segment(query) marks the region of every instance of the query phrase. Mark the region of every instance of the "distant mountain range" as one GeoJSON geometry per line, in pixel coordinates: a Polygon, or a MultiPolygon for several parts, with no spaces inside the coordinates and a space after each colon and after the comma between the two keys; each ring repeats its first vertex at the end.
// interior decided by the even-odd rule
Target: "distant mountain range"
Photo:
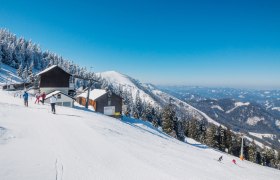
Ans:
{"type": "Polygon", "coordinates": [[[107,80],[109,84],[117,88],[120,86],[131,91],[135,100],[136,92],[139,91],[143,100],[161,108],[171,102],[177,107],[177,114],[182,115],[188,119],[194,118],[200,120],[207,121],[217,125],[222,125],[230,128],[236,132],[242,132],[246,133],[249,139],[254,139],[267,146],[274,146],[280,148],[280,118],[278,108],[280,101],[280,91],[278,90],[267,91],[255,90],[246,90],[227,88],[206,88],[198,87],[176,86],[160,86],[158,87],[154,85],[140,82],[126,75],[113,71],[108,71],[99,74],[101,77],[107,80]]]}
{"type": "Polygon", "coordinates": [[[230,127],[236,132],[244,131],[248,133],[248,136],[261,141],[265,144],[280,147],[280,107],[279,109],[280,101],[280,90],[249,90],[226,88],[213,88],[199,87],[177,86],[161,86],[160,89],[165,92],[170,94],[200,110],[216,121],[222,124],[230,127]],[[265,137],[261,138],[251,135],[255,133],[264,134],[272,134],[273,138],[269,138],[265,137]]]}

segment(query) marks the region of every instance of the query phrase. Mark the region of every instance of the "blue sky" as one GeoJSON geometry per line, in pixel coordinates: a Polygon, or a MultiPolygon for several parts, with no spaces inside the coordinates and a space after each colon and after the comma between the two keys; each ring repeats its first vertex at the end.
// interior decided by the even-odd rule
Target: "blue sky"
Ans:
{"type": "Polygon", "coordinates": [[[217,86],[256,88],[280,88],[280,1],[236,0],[202,0],[192,1],[162,0],[108,1],[104,0],[96,1],[27,1],[29,2],[15,0],[9,1],[0,0],[0,24],[2,28],[6,28],[17,35],[27,38],[40,45],[42,49],[52,51],[83,66],[92,67],[95,72],[110,70],[115,70],[131,76],[144,82],[159,84],[217,86]]]}

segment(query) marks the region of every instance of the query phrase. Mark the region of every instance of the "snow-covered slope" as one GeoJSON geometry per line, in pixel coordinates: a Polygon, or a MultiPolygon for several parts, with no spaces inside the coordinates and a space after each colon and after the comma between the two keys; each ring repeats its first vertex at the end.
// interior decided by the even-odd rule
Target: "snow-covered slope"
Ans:
{"type": "MultiPolygon", "coordinates": [[[[49,113],[49,106],[34,105],[31,101],[29,109],[22,106],[22,100],[0,93],[0,179],[153,179],[220,179],[224,178],[237,179],[274,179],[279,176],[279,172],[268,168],[264,168],[247,162],[238,162],[238,167],[229,162],[233,157],[224,154],[224,163],[217,165],[213,159],[219,157],[220,153],[196,144],[192,145],[179,142],[153,128],[150,124],[135,120],[120,121],[90,112],[59,107],[57,116],[49,113]]],[[[121,80],[117,78],[111,81],[120,81],[128,79],[124,84],[133,89],[133,96],[140,88],[140,96],[148,102],[160,103],[159,99],[164,102],[168,102],[171,96],[146,90],[141,84],[137,84],[133,79],[123,76],[121,80]],[[165,98],[160,98],[162,94],[165,98]]],[[[0,70],[0,84],[20,81],[15,75],[15,70],[0,70]]],[[[189,113],[211,120],[206,114],[188,105],[173,98],[177,105],[183,107],[189,113]]],[[[54,61],[59,59],[47,53],[54,61]]],[[[116,75],[108,75],[113,77],[116,75]]]]}
{"type": "Polygon", "coordinates": [[[133,98],[135,99],[137,92],[138,90],[139,92],[139,94],[142,100],[146,101],[148,103],[155,104],[153,105],[158,105],[158,103],[148,94],[144,91],[145,89],[141,83],[134,79],[128,76],[115,71],[105,71],[107,72],[98,73],[96,74],[107,80],[111,85],[115,87],[120,86],[124,91],[125,89],[131,91],[133,98]]]}
{"type": "Polygon", "coordinates": [[[0,85],[5,85],[6,83],[10,84],[11,83],[17,83],[22,82],[21,78],[17,76],[16,69],[13,68],[7,65],[3,64],[2,63],[0,70],[0,85]]]}
{"type": "Polygon", "coordinates": [[[174,179],[248,179],[256,180],[271,179],[279,179],[280,175],[280,171],[271,168],[265,167],[246,161],[240,161],[234,157],[212,149],[206,148],[197,144],[187,144],[167,136],[143,121],[131,120],[122,121],[91,112],[63,107],[57,107],[58,114],[54,115],[49,112],[50,107],[47,105],[36,105],[30,102],[30,107],[25,108],[21,100],[0,90],[0,177],[4,180],[46,180],[61,179],[74,180],[81,179],[85,180],[100,179],[165,179],[169,180],[174,179]],[[225,158],[221,163],[216,160],[221,154],[225,158]],[[236,166],[230,161],[234,158],[238,161],[236,166]]]}
{"type": "Polygon", "coordinates": [[[167,93],[163,92],[151,84],[145,84],[138,81],[126,75],[119,73],[115,71],[108,71],[100,73],[99,74],[100,76],[108,81],[112,86],[116,87],[120,86],[124,89],[127,89],[131,91],[134,99],[138,90],[140,93],[140,97],[147,102],[161,107],[169,103],[170,99],[172,99],[172,103],[176,105],[185,115],[191,118],[195,118],[201,120],[205,120],[209,122],[213,123],[217,125],[221,125],[204,113],[190,105],[167,93]]]}

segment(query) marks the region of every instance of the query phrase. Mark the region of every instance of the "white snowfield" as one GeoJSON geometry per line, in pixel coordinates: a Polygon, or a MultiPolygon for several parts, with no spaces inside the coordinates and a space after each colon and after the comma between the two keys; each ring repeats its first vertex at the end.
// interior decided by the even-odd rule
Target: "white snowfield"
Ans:
{"type": "Polygon", "coordinates": [[[29,101],[30,107],[24,107],[21,99],[0,91],[0,180],[92,180],[98,179],[129,180],[139,179],[152,180],[212,179],[216,180],[223,179],[246,180],[279,180],[280,170],[265,167],[245,161],[241,161],[237,158],[206,147],[189,140],[190,144],[181,142],[166,135],[155,129],[148,123],[138,120],[130,120],[122,121],[93,112],[57,106],[57,115],[50,113],[50,105],[35,105],[33,100],[29,101]],[[223,154],[223,159],[221,163],[216,160],[223,154]],[[232,159],[237,159],[237,165],[231,163],[232,159]]]}
{"type": "Polygon", "coordinates": [[[273,107],[272,110],[280,111],[280,107],[273,107]]]}
{"type": "MultiPolygon", "coordinates": [[[[148,94],[139,88],[133,80],[133,79],[126,75],[119,73],[115,71],[105,71],[107,72],[98,73],[96,74],[104,78],[112,85],[116,87],[120,86],[123,88],[131,91],[134,98],[135,99],[137,91],[138,89],[141,99],[143,100],[154,105],[159,106],[158,102],[157,102],[148,94]]],[[[140,83],[139,85],[149,89],[152,94],[160,99],[165,103],[169,103],[170,99],[170,97],[174,101],[173,103],[175,104],[186,111],[186,113],[190,114],[200,120],[204,118],[209,122],[219,126],[220,124],[201,111],[188,104],[187,103],[180,100],[179,99],[152,87],[148,84],[144,84],[140,83]]]]}
{"type": "Polygon", "coordinates": [[[22,79],[16,75],[17,73],[16,74],[16,69],[13,68],[9,66],[2,63],[2,64],[0,68],[0,86],[3,85],[14,83],[18,83],[22,82],[22,79]]]}
{"type": "Polygon", "coordinates": [[[273,140],[277,137],[276,136],[275,134],[265,134],[257,133],[249,132],[249,134],[259,138],[261,139],[265,138],[269,138],[273,140]]]}
{"type": "Polygon", "coordinates": [[[235,105],[235,107],[225,112],[227,113],[231,113],[232,112],[237,108],[243,106],[248,106],[251,104],[248,102],[245,103],[241,102],[236,102],[235,105]]]}
{"type": "MultiPolygon", "coordinates": [[[[137,86],[135,82],[133,82],[134,79],[128,76],[118,72],[114,71],[105,71],[107,72],[98,73],[96,74],[107,80],[112,86],[117,87],[119,86],[123,88],[123,90],[126,90],[131,91],[133,98],[135,101],[137,92],[139,89],[139,95],[141,98],[143,100],[150,104],[158,106],[157,101],[156,103],[152,97],[151,97],[141,89],[138,87],[137,86]]],[[[139,86],[141,86],[144,84],[139,83],[139,86]]]]}

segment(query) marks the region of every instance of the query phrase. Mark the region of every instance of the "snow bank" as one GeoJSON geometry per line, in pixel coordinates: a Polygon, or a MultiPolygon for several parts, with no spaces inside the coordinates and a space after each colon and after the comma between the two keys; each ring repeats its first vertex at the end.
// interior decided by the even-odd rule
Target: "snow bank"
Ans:
{"type": "Polygon", "coordinates": [[[263,121],[265,120],[263,119],[265,118],[261,117],[253,116],[255,117],[251,117],[247,119],[246,123],[253,126],[257,124],[258,122],[263,121]]]}
{"type": "Polygon", "coordinates": [[[248,106],[251,104],[248,102],[245,103],[241,102],[235,102],[235,107],[225,112],[227,113],[231,113],[232,112],[237,108],[243,106],[248,106]]]}
{"type": "Polygon", "coordinates": [[[273,107],[272,110],[280,111],[280,107],[273,107]]]}
{"type": "Polygon", "coordinates": [[[100,179],[131,180],[136,179],[159,179],[163,180],[184,179],[230,179],[275,180],[280,178],[280,171],[275,169],[260,166],[247,161],[241,161],[237,158],[209,148],[196,146],[194,142],[189,141],[189,144],[181,142],[164,134],[160,131],[141,121],[122,121],[115,119],[96,113],[63,107],[57,106],[57,115],[50,113],[50,105],[35,105],[31,100],[28,108],[24,107],[21,99],[6,94],[0,91],[0,126],[9,131],[10,136],[15,137],[8,139],[5,144],[0,144],[0,175],[1,179],[10,180],[36,180],[40,179],[47,180],[59,179],[74,180],[81,179],[85,180],[100,179]],[[223,163],[217,161],[218,157],[223,155],[223,163]],[[233,158],[237,160],[237,165],[234,165],[231,161],[233,158]]]}
{"type": "Polygon", "coordinates": [[[275,137],[276,139],[276,135],[272,134],[263,134],[257,133],[249,132],[250,135],[257,137],[261,139],[265,138],[269,138],[273,140],[275,137]]]}
{"type": "Polygon", "coordinates": [[[214,105],[210,108],[214,109],[215,108],[220,110],[221,111],[225,111],[218,105],[214,105]]]}
{"type": "Polygon", "coordinates": [[[0,70],[0,85],[6,85],[8,82],[8,84],[13,83],[18,83],[23,82],[21,78],[17,76],[17,73],[16,69],[13,68],[7,65],[3,64],[2,63],[0,70]]]}

